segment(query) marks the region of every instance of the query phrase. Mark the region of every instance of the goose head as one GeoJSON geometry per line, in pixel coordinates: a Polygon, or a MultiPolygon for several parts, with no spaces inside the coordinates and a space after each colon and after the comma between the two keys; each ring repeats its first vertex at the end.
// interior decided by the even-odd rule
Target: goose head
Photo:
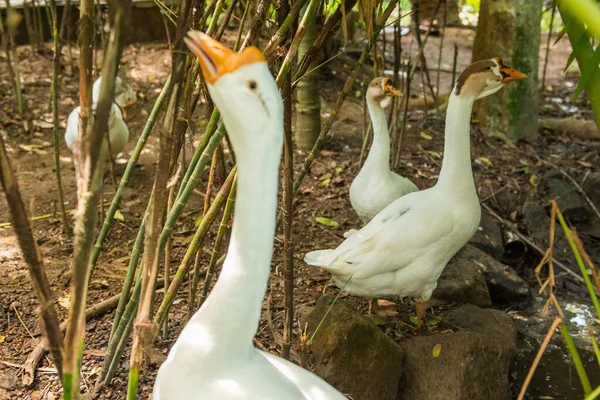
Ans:
{"type": "Polygon", "coordinates": [[[496,57],[491,59],[478,61],[468,66],[461,74],[458,79],[454,90],[456,95],[463,97],[472,97],[479,99],[495,93],[505,86],[509,82],[526,79],[527,75],[505,65],[501,59],[496,57]]]}
{"type": "Polygon", "coordinates": [[[377,104],[382,108],[386,108],[391,102],[392,97],[401,95],[401,92],[394,87],[391,80],[386,77],[377,77],[372,80],[369,84],[366,95],[368,99],[372,100],[376,104],[377,104]]]}
{"type": "MultiPolygon", "coordinates": [[[[120,107],[123,112],[123,115],[126,117],[129,109],[134,106],[137,102],[137,97],[135,91],[120,77],[116,75],[115,82],[114,91],[115,95],[114,102],[120,107]]],[[[100,94],[100,90],[102,79],[100,76],[94,83],[92,91],[92,95],[93,103],[98,102],[100,94]]]]}
{"type": "Polygon", "coordinates": [[[283,104],[275,80],[268,67],[264,55],[255,47],[247,47],[240,53],[236,53],[202,32],[190,31],[185,41],[188,47],[198,58],[211,98],[219,110],[236,154],[245,149],[249,153],[254,149],[263,153],[267,149],[276,154],[281,154],[283,135],[283,104]]]}

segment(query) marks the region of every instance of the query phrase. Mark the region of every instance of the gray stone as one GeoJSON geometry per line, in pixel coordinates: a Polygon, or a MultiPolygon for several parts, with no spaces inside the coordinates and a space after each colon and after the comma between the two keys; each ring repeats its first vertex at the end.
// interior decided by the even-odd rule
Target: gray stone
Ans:
{"type": "Polygon", "coordinates": [[[509,400],[509,370],[516,355],[516,345],[517,331],[514,323],[509,316],[497,310],[483,309],[470,305],[466,305],[450,313],[448,318],[453,324],[464,327],[470,330],[444,334],[415,337],[400,343],[405,353],[402,378],[397,400],[472,400],[476,399],[495,400],[509,400]],[[439,356],[434,358],[433,348],[441,345],[439,356]]]}
{"type": "Polygon", "coordinates": [[[516,271],[498,261],[486,253],[473,246],[468,244],[463,249],[460,253],[462,259],[468,259],[480,266],[483,269],[491,299],[494,303],[511,304],[520,303],[529,300],[529,285],[518,275],[516,271]]]}
{"type": "Polygon", "coordinates": [[[480,225],[478,229],[471,239],[469,243],[497,259],[501,261],[504,251],[502,231],[500,224],[482,208],[480,225]]]}
{"type": "MultiPolygon", "coordinates": [[[[368,400],[395,400],[402,371],[403,355],[401,348],[381,331],[373,322],[352,310],[338,299],[320,327],[309,348],[314,358],[314,369],[316,373],[343,393],[350,395],[353,399],[368,400]]],[[[310,337],[329,308],[333,297],[324,296],[319,299],[316,306],[306,317],[302,325],[308,324],[308,333],[310,337]]]]}
{"type": "Polygon", "coordinates": [[[481,307],[486,308],[491,306],[491,299],[486,282],[483,269],[479,264],[468,258],[463,257],[464,250],[461,250],[452,258],[444,270],[438,281],[437,287],[433,293],[433,297],[437,299],[452,303],[465,304],[473,304],[481,307]]]}

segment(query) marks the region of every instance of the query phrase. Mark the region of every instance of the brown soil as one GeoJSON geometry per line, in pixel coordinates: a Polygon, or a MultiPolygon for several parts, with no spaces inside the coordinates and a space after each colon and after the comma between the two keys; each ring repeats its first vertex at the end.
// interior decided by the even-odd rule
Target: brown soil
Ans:
{"type": "MultiPolygon", "coordinates": [[[[39,122],[52,122],[48,106],[52,65],[50,51],[32,52],[28,46],[19,49],[19,62],[27,108],[26,115],[20,116],[13,111],[10,80],[5,67],[0,72],[0,131],[7,143],[13,167],[18,173],[20,187],[25,203],[31,205],[30,214],[41,218],[33,223],[62,319],[66,318],[69,289],[68,275],[73,239],[63,234],[56,206],[57,198],[52,145],[52,131],[39,122]],[[28,150],[33,143],[40,145],[35,152],[28,150]]],[[[346,103],[296,200],[294,220],[296,311],[300,314],[324,292],[338,293],[327,273],[304,265],[302,258],[307,250],[334,247],[342,241],[343,232],[360,224],[348,201],[348,188],[357,171],[362,139],[362,100],[350,98],[346,103]],[[333,219],[340,224],[334,228],[315,223],[315,216],[333,219]]],[[[504,218],[518,222],[520,206],[532,196],[546,206],[550,200],[537,195],[531,176],[541,176],[549,168],[536,160],[536,155],[557,165],[580,182],[589,171],[598,172],[598,142],[588,142],[556,135],[541,128],[537,139],[514,149],[495,139],[485,139],[475,126],[472,137],[474,175],[481,198],[504,218]]],[[[20,368],[39,339],[36,309],[37,302],[12,229],[2,224],[0,228],[0,305],[0,374],[21,375],[20,368]]],[[[88,306],[119,293],[131,249],[153,182],[157,147],[156,128],[135,170],[120,210],[125,219],[113,226],[91,283],[88,306]]],[[[128,151],[132,150],[153,104],[169,72],[170,56],[166,44],[146,44],[127,47],[124,53],[125,74],[140,98],[127,121],[131,134],[128,151]]],[[[443,144],[443,118],[430,111],[425,124],[423,110],[414,109],[410,112],[399,171],[422,188],[434,185],[440,167],[443,144]]],[[[280,350],[283,322],[283,287],[281,242],[278,238],[274,253],[272,277],[257,340],[263,347],[275,352],[280,350]]],[[[553,97],[568,103],[579,78],[561,74],[569,53],[568,42],[564,39],[552,48],[547,81],[554,91],[541,94],[540,109],[546,115],[567,116],[553,97]]],[[[92,387],[106,347],[113,317],[109,314],[88,322],[82,384],[92,387]]],[[[6,396],[13,399],[41,399],[48,392],[60,397],[58,378],[47,360],[42,360],[33,387],[12,386],[6,396]]],[[[327,104],[326,113],[333,107],[348,70],[357,59],[351,54],[337,59],[322,76],[322,96],[327,104]]],[[[448,29],[442,62],[442,70],[451,69],[454,43],[459,47],[458,72],[470,63],[474,31],[448,29]]],[[[191,199],[174,233],[174,267],[181,258],[188,238],[194,230],[194,219],[201,210],[203,196],[198,192],[191,199]]],[[[169,338],[159,338],[157,346],[166,353],[186,320],[188,287],[186,283],[169,317],[169,338]]],[[[67,116],[78,103],[78,81],[76,75],[62,74],[60,80],[60,120],[63,134],[67,116]]],[[[62,175],[68,211],[74,209],[76,198],[72,158],[61,137],[60,142],[62,175]]],[[[126,388],[128,361],[127,353],[123,358],[112,386],[102,392],[101,398],[122,400],[126,388]]],[[[400,304],[400,313],[387,324],[401,336],[413,334],[409,316],[415,313],[409,304],[400,304]]],[[[155,367],[149,367],[140,382],[141,398],[147,398],[153,382],[155,367]]],[[[432,37],[425,51],[432,69],[437,61],[439,38],[432,37]]],[[[574,105],[579,110],[569,116],[591,118],[588,102],[583,95],[574,105]]],[[[10,221],[4,197],[0,195],[0,224],[10,221]]],[[[449,92],[451,73],[442,71],[440,93],[449,92]]],[[[372,76],[372,67],[366,67],[356,90],[361,90],[372,76]]],[[[342,295],[356,307],[366,308],[366,300],[342,295]]],[[[109,205],[114,188],[106,184],[103,204],[109,205]]],[[[296,172],[300,168],[306,153],[295,151],[296,172]]],[[[204,107],[199,107],[194,118],[206,119],[204,107]]],[[[403,37],[404,55],[410,47],[411,37],[403,37]]],[[[118,174],[122,174],[126,157],[119,161],[118,174]]],[[[422,93],[416,82],[411,92],[422,93]]],[[[206,265],[209,259],[204,254],[201,265],[206,265]]],[[[296,335],[293,348],[299,349],[296,335]]],[[[412,56],[417,51],[413,43],[412,56]]]]}

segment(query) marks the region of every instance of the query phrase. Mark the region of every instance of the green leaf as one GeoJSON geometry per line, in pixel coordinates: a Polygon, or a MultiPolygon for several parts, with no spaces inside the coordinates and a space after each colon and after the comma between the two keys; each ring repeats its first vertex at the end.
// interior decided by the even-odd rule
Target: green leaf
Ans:
{"type": "Polygon", "coordinates": [[[600,73],[598,69],[598,65],[600,62],[600,48],[597,48],[590,60],[583,65],[579,65],[582,74],[577,87],[575,91],[573,97],[574,102],[584,89],[591,78],[595,74],[600,73]]]}
{"type": "Polygon", "coordinates": [[[125,219],[123,215],[120,210],[116,210],[115,214],[114,215],[114,220],[121,222],[124,222],[125,219]]]}
{"type": "Polygon", "coordinates": [[[315,218],[316,222],[317,222],[323,225],[331,227],[338,227],[339,225],[339,223],[331,219],[324,217],[317,217],[315,218]]]}
{"type": "MultiPolygon", "coordinates": [[[[567,63],[563,72],[565,72],[571,64],[579,54],[585,47],[589,45],[589,42],[590,38],[586,31],[583,31],[585,32],[581,35],[568,58],[567,63]]],[[[565,28],[569,33],[569,30],[566,26],[565,28]]]]}
{"type": "Polygon", "coordinates": [[[423,131],[421,131],[420,134],[421,137],[427,140],[432,140],[432,136],[423,131]]]}

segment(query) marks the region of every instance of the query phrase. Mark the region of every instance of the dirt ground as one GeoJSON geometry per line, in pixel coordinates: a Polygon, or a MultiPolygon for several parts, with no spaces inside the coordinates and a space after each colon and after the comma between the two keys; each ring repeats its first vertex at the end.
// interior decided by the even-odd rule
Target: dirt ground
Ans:
{"type": "MultiPolygon", "coordinates": [[[[33,52],[28,46],[17,50],[27,109],[25,116],[19,116],[13,109],[10,81],[3,59],[0,73],[0,131],[7,143],[13,167],[17,170],[21,192],[35,219],[33,226],[57,301],[61,319],[66,318],[69,293],[69,266],[73,245],[72,238],[63,234],[57,212],[57,196],[52,145],[51,113],[48,107],[52,67],[50,51],[33,52]]],[[[300,315],[324,292],[338,294],[328,275],[301,262],[305,252],[314,249],[335,247],[343,240],[342,233],[360,224],[349,203],[348,188],[359,167],[363,125],[363,106],[360,98],[349,98],[296,198],[294,220],[296,311],[300,315]],[[339,223],[336,228],[315,223],[315,217],[327,217],[339,223]]],[[[537,196],[532,175],[541,176],[549,167],[540,163],[536,157],[551,161],[580,183],[588,171],[598,172],[599,143],[559,135],[541,128],[536,139],[513,148],[495,139],[486,139],[475,126],[472,137],[474,175],[481,199],[504,218],[516,222],[520,221],[520,207],[526,199],[537,196]]],[[[0,198],[0,374],[17,380],[7,388],[7,399],[47,399],[60,397],[58,377],[47,360],[42,360],[32,387],[20,386],[22,365],[39,340],[36,311],[37,303],[18,244],[11,228],[4,196],[0,198]]],[[[120,209],[124,219],[113,226],[91,283],[88,306],[119,293],[133,242],[151,190],[158,147],[155,129],[136,167],[120,209]]],[[[131,135],[127,151],[132,150],[155,100],[169,73],[170,57],[166,43],[131,45],[124,50],[122,73],[138,94],[138,103],[127,120],[131,135]]],[[[419,109],[411,109],[401,157],[401,173],[422,188],[433,186],[439,171],[443,146],[443,117],[430,110],[427,124],[422,124],[424,113],[419,109]]],[[[544,115],[592,118],[585,95],[570,105],[570,99],[579,78],[562,74],[570,49],[567,40],[563,38],[551,51],[547,82],[553,89],[540,96],[540,110],[544,115]]],[[[276,240],[271,279],[257,340],[261,346],[275,352],[279,352],[283,325],[283,284],[280,240],[276,240]]],[[[68,114],[78,103],[78,81],[76,75],[63,74],[60,80],[61,170],[68,210],[73,210],[76,203],[75,179],[72,158],[62,138],[68,114]]],[[[88,321],[83,370],[83,385],[92,387],[103,359],[113,316],[108,314],[88,321]]],[[[458,71],[470,64],[474,30],[448,29],[441,65],[440,93],[450,91],[453,45],[459,46],[458,71]]],[[[323,117],[328,115],[356,58],[351,54],[337,58],[322,75],[323,117]]],[[[202,183],[188,205],[174,233],[173,265],[177,265],[194,230],[194,218],[201,212],[204,188],[202,183]]],[[[157,346],[166,353],[186,320],[188,288],[186,282],[169,316],[169,336],[159,338],[157,346]]],[[[127,385],[128,352],[123,358],[112,386],[102,392],[100,398],[122,399],[127,385]]],[[[400,335],[412,335],[410,316],[414,311],[406,302],[391,324],[400,335]]],[[[148,398],[154,378],[155,366],[144,371],[140,384],[140,398],[148,398]]],[[[425,53],[432,69],[437,63],[439,37],[431,37],[425,53]]],[[[362,90],[372,76],[372,67],[366,66],[354,90],[362,90]]],[[[406,35],[403,40],[404,53],[415,55],[417,46],[406,35]]],[[[114,187],[106,184],[103,204],[109,205],[114,187]]],[[[343,296],[355,307],[366,308],[365,300],[343,296]]],[[[295,151],[295,163],[297,172],[307,154],[295,151]]],[[[117,174],[122,174],[128,155],[118,161],[117,174]]],[[[195,116],[199,121],[206,118],[204,107],[198,107],[195,116]]],[[[208,264],[207,250],[200,265],[208,264]]],[[[538,195],[543,206],[550,201],[538,195]]],[[[199,140],[203,129],[199,129],[194,141],[199,140]]],[[[298,350],[298,340],[295,336],[293,349],[298,350]]],[[[392,59],[389,53],[386,58],[391,69],[392,59]]],[[[416,83],[412,93],[421,93],[416,83]]],[[[531,272],[524,271],[523,276],[531,277],[531,272]]],[[[539,54],[543,61],[544,45],[539,54]]],[[[435,83],[437,72],[431,71],[435,83]]]]}

